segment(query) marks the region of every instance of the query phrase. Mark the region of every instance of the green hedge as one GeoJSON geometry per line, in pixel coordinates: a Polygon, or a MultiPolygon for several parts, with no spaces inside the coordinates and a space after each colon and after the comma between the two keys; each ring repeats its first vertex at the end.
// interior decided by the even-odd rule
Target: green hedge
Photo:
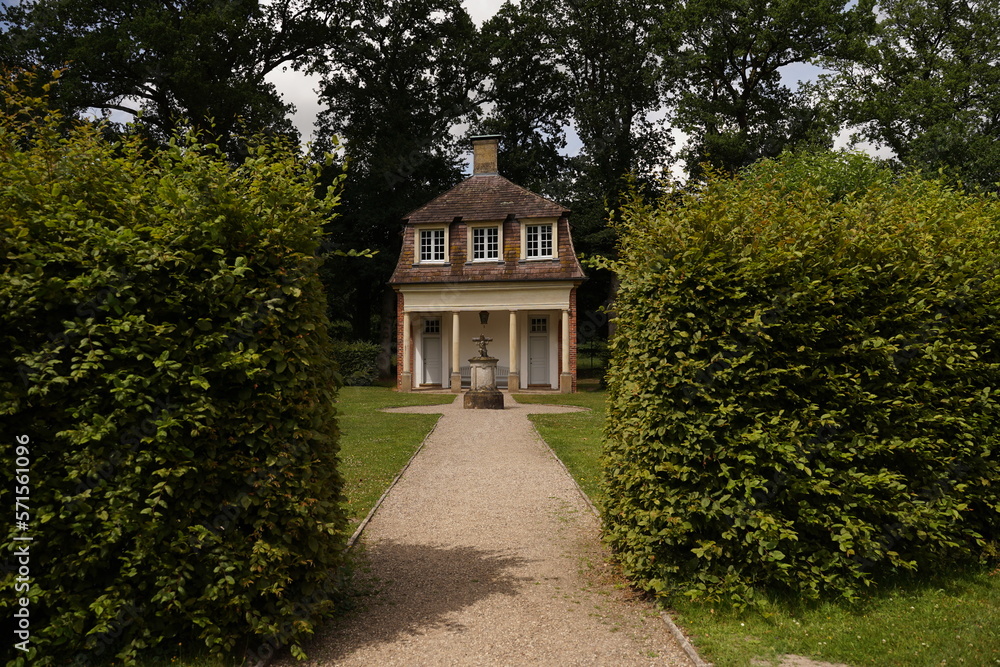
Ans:
{"type": "Polygon", "coordinates": [[[382,349],[378,344],[362,341],[334,341],[333,345],[333,352],[338,363],[343,382],[346,386],[371,386],[378,378],[377,358],[382,349]]]}
{"type": "MultiPolygon", "coordinates": [[[[0,115],[0,366],[3,469],[14,470],[14,436],[26,435],[30,474],[30,655],[13,650],[16,665],[98,664],[116,653],[125,664],[145,664],[151,656],[206,647],[221,655],[267,656],[277,645],[296,644],[337,607],[345,524],[337,465],[338,436],[333,405],[338,381],[326,329],[325,300],[316,275],[320,228],[336,199],[315,200],[312,168],[283,146],[259,142],[242,165],[232,167],[215,147],[180,137],[162,152],[130,140],[109,144],[94,127],[79,123],[65,136],[66,121],[39,100],[24,100],[9,79],[0,84],[6,114],[0,115]]],[[[3,600],[18,600],[15,575],[5,571],[0,586],[3,600]]],[[[24,544],[14,539],[25,534],[8,522],[3,534],[5,554],[24,544]]],[[[13,509],[12,484],[1,485],[0,505],[13,509]]]]}
{"type": "Polygon", "coordinates": [[[606,532],[630,576],[650,592],[745,604],[764,586],[805,596],[842,595],[849,598],[887,572],[948,567],[995,552],[1000,516],[997,440],[1000,381],[1000,206],[995,198],[982,198],[913,174],[897,178],[866,157],[848,154],[808,154],[758,164],[734,180],[715,178],[697,191],[663,199],[656,207],[634,204],[619,225],[622,236],[616,334],[612,343],[605,450],[606,532]]]}

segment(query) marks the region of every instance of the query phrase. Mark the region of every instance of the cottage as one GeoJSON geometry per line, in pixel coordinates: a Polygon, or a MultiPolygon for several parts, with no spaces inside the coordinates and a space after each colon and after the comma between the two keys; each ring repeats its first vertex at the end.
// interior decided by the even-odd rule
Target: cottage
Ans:
{"type": "Polygon", "coordinates": [[[473,138],[473,175],[404,218],[402,251],[390,283],[397,293],[398,388],[403,392],[423,388],[448,388],[457,393],[470,384],[468,359],[478,354],[472,339],[484,333],[493,339],[488,352],[499,359],[498,386],[519,389],[537,388],[571,392],[576,390],[576,290],[586,278],[574,251],[567,211],[563,206],[522,188],[497,173],[497,136],[473,138]]]}

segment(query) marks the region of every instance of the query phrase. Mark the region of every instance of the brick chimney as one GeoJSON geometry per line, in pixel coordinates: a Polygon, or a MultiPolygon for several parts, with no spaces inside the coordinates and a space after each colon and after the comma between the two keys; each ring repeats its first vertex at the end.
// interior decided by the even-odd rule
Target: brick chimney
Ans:
{"type": "Polygon", "coordinates": [[[482,135],[472,137],[473,151],[473,175],[488,174],[497,174],[497,154],[500,135],[482,135]]]}

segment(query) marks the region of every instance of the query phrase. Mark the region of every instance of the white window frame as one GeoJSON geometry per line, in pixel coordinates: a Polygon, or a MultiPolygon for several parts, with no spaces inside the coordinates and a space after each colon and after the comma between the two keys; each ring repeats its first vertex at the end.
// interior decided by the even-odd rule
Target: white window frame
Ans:
{"type": "MultiPolygon", "coordinates": [[[[521,259],[530,261],[539,260],[549,260],[558,258],[558,222],[551,220],[523,220],[521,226],[521,259]],[[548,255],[540,253],[533,255],[528,254],[529,234],[529,228],[536,227],[546,227],[550,227],[551,233],[551,251],[548,255]]],[[[540,238],[538,243],[541,244],[540,238]]]]}
{"type": "Polygon", "coordinates": [[[420,227],[414,230],[416,235],[415,242],[415,251],[417,263],[422,264],[446,264],[449,260],[449,235],[447,227],[420,227]],[[432,233],[440,232],[443,240],[443,256],[439,259],[434,257],[434,245],[432,241],[431,249],[431,258],[424,258],[424,233],[432,233]]]}
{"type": "Polygon", "coordinates": [[[467,246],[468,250],[468,262],[499,262],[503,260],[503,228],[501,223],[490,223],[484,224],[469,225],[468,230],[467,246]],[[494,257],[487,257],[475,258],[475,239],[476,231],[481,230],[488,230],[495,229],[497,237],[497,255],[494,257]]]}
{"type": "Polygon", "coordinates": [[[548,315],[530,315],[528,322],[529,334],[549,334],[549,319],[548,315]]]}

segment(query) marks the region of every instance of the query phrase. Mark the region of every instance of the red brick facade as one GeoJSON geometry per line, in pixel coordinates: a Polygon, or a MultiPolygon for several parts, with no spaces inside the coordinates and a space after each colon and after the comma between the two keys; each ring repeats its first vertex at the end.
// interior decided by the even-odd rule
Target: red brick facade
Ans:
{"type": "Polygon", "coordinates": [[[570,291],[569,336],[569,369],[572,375],[572,392],[577,392],[577,337],[578,333],[577,310],[577,286],[570,291]]]}
{"type": "Polygon", "coordinates": [[[403,325],[404,315],[404,297],[402,293],[397,292],[396,336],[397,340],[396,348],[397,350],[396,376],[396,385],[397,389],[402,387],[402,374],[404,365],[403,361],[404,349],[403,325]]]}

